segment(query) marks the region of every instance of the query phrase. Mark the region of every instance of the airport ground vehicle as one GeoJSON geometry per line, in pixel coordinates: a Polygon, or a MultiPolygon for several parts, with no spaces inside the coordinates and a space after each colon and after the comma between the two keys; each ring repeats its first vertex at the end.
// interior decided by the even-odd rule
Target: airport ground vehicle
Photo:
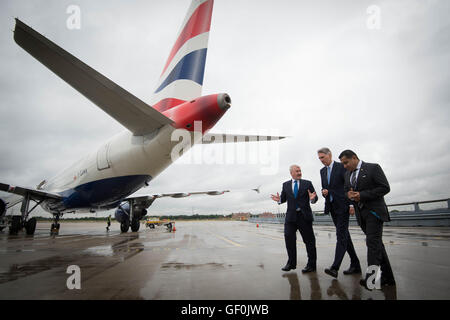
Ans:
{"type": "Polygon", "coordinates": [[[159,218],[151,217],[152,218],[148,218],[145,222],[146,227],[153,229],[157,226],[166,226],[167,229],[171,231],[172,231],[173,228],[175,224],[175,221],[171,221],[170,219],[166,219],[160,220],[159,218]]]}

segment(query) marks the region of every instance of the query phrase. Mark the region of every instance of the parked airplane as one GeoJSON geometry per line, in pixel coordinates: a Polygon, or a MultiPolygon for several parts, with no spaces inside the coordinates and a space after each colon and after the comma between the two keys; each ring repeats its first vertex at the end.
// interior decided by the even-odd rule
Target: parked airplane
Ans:
{"type": "Polygon", "coordinates": [[[128,232],[130,225],[133,232],[138,231],[140,225],[139,220],[146,215],[146,210],[156,198],[167,197],[181,198],[196,194],[219,195],[230,190],[221,190],[129,196],[147,185],[173,162],[173,152],[180,140],[173,141],[173,132],[182,129],[189,133],[192,143],[183,144],[184,152],[195,143],[210,143],[270,140],[285,138],[278,136],[215,135],[208,132],[232,105],[228,94],[224,93],[201,96],[213,4],[213,0],[193,0],[160,77],[149,105],[116,84],[16,18],[14,41],[40,62],[120,123],[127,129],[109,140],[94,152],[90,153],[52,178],[41,182],[35,189],[0,183],[0,190],[22,196],[19,200],[2,203],[0,217],[4,216],[7,208],[21,203],[21,215],[12,217],[10,224],[10,233],[15,234],[25,226],[27,234],[35,234],[36,218],[29,218],[30,213],[39,205],[55,217],[50,232],[57,233],[59,229],[58,219],[66,212],[91,212],[116,208],[115,218],[120,222],[122,232],[128,232]],[[195,132],[194,124],[199,120],[201,124],[200,132],[195,132]],[[31,201],[36,203],[30,210],[31,201]]]}

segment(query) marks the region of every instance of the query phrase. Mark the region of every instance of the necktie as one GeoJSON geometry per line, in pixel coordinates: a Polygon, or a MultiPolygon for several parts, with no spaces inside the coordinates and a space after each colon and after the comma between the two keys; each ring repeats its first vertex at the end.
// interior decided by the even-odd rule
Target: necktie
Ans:
{"type": "Polygon", "coordinates": [[[298,192],[298,183],[296,179],[294,182],[294,196],[296,199],[298,192]]]}
{"type": "Polygon", "coordinates": [[[327,166],[327,177],[328,185],[330,182],[330,178],[331,170],[330,166],[327,166]]]}
{"type": "MultiPolygon", "coordinates": [[[[329,188],[331,173],[331,167],[329,166],[327,166],[327,176],[328,186],[329,188]]],[[[329,192],[329,197],[331,203],[333,199],[333,198],[331,194],[329,192]]]]}
{"type": "Polygon", "coordinates": [[[356,173],[358,169],[355,169],[352,173],[351,181],[350,184],[351,182],[351,187],[352,187],[354,191],[356,187],[356,173]]]}

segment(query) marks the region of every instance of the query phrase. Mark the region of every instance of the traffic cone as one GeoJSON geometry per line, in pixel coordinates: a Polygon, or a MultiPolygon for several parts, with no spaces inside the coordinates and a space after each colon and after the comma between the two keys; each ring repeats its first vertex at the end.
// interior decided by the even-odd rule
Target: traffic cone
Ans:
{"type": "Polygon", "coordinates": [[[174,225],[172,231],[175,232],[176,231],[176,227],[174,225]]]}
{"type": "Polygon", "coordinates": [[[259,224],[256,224],[256,227],[259,228],[259,224]]]}

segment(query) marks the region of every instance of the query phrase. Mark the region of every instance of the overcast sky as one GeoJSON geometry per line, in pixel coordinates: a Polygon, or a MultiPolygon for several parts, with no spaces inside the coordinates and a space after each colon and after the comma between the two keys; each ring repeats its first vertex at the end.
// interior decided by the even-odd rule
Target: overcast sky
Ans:
{"type": "MultiPolygon", "coordinates": [[[[389,203],[446,198],[450,196],[449,116],[450,112],[450,2],[417,0],[361,1],[314,1],[216,0],[213,13],[203,90],[203,94],[227,92],[234,104],[211,132],[290,135],[289,139],[252,146],[206,146],[200,151],[217,155],[222,151],[234,161],[230,164],[198,164],[187,161],[197,147],[153,180],[150,186],[138,193],[152,193],[223,189],[239,190],[222,196],[200,196],[181,199],[157,199],[149,210],[150,214],[226,214],[239,211],[258,213],[265,211],[284,212],[286,205],[278,206],[268,196],[280,190],[282,183],[290,178],[288,168],[293,162],[302,166],[303,178],[312,181],[316,190],[320,190],[320,164],[316,151],[325,145],[332,150],[335,159],[343,149],[353,149],[363,161],[380,163],[392,187],[385,199],[389,203]],[[247,155],[243,164],[236,163],[243,152],[247,155]],[[261,194],[248,190],[261,184],[261,194]],[[253,160],[256,152],[262,155],[253,160]]],[[[144,101],[148,102],[191,0],[139,1],[0,1],[0,183],[34,187],[123,130],[122,126],[39,63],[13,41],[14,16],[20,19],[144,101]],[[81,10],[81,30],[71,30],[66,27],[68,5],[77,5],[81,10]]],[[[312,210],[322,210],[324,202],[321,198],[312,210]]]]}

